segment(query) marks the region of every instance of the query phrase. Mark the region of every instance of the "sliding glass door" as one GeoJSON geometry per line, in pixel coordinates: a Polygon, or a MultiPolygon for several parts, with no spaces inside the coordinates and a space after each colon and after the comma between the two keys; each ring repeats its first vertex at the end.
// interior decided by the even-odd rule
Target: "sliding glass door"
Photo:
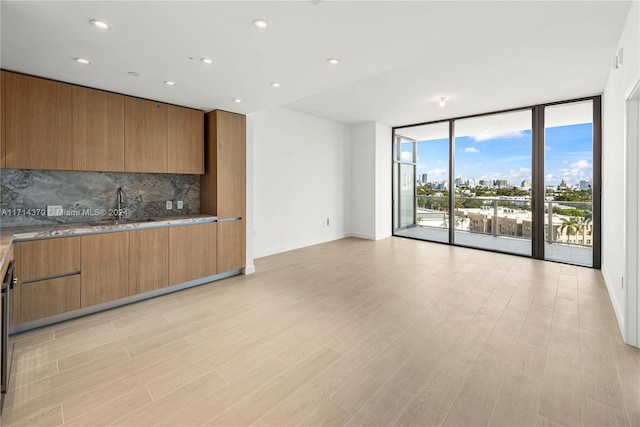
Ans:
{"type": "Polygon", "coordinates": [[[405,229],[416,226],[416,207],[415,203],[416,185],[416,141],[406,137],[399,135],[395,137],[394,148],[395,159],[394,164],[394,212],[396,217],[395,228],[400,229],[405,229]]]}

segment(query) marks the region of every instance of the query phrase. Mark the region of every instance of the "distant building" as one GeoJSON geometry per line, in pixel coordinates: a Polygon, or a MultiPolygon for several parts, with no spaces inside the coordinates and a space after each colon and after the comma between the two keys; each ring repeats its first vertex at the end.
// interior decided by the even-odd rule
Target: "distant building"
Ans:
{"type": "Polygon", "coordinates": [[[571,188],[571,186],[569,182],[564,178],[562,178],[562,179],[559,185],[558,184],[558,189],[567,189],[571,188]]]}
{"type": "Polygon", "coordinates": [[[593,189],[592,188],[592,180],[580,180],[579,185],[579,189],[584,191],[593,189]]]}
{"type": "Polygon", "coordinates": [[[479,181],[479,185],[485,187],[489,187],[493,185],[493,182],[488,180],[482,179],[480,180],[479,181]]]}
{"type": "Polygon", "coordinates": [[[527,190],[531,189],[531,183],[527,180],[523,180],[521,184],[521,188],[527,190]]]}
{"type": "Polygon", "coordinates": [[[494,180],[494,186],[495,186],[499,188],[504,188],[508,186],[508,181],[506,180],[494,180]]]}
{"type": "Polygon", "coordinates": [[[427,173],[423,173],[421,176],[421,179],[422,183],[426,184],[428,181],[428,177],[427,173]]]}

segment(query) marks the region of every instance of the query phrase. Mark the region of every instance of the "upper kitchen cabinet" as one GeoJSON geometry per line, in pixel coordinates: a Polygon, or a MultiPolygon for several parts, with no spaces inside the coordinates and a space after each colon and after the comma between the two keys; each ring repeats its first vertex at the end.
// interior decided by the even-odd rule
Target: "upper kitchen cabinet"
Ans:
{"type": "Polygon", "coordinates": [[[147,172],[166,173],[168,169],[168,125],[167,104],[130,97],[125,97],[124,107],[125,111],[125,172],[147,172]]]}
{"type": "Polygon", "coordinates": [[[168,124],[168,173],[193,174],[204,174],[204,113],[198,110],[170,105],[167,106],[168,124]]]}
{"type": "Polygon", "coordinates": [[[124,171],[125,162],[124,151],[124,112],[125,96],[81,87],[73,86],[73,169],[88,171],[124,171]]]}
{"type": "Polygon", "coordinates": [[[36,169],[53,169],[72,170],[73,125],[72,100],[72,85],[11,73],[5,73],[5,104],[6,110],[5,149],[6,167],[11,168],[36,169]]]}
{"type": "Polygon", "coordinates": [[[246,116],[219,110],[216,110],[207,114],[205,119],[206,137],[206,166],[205,173],[201,179],[201,212],[216,215],[221,219],[232,218],[245,218],[245,152],[246,130],[246,116]]]}

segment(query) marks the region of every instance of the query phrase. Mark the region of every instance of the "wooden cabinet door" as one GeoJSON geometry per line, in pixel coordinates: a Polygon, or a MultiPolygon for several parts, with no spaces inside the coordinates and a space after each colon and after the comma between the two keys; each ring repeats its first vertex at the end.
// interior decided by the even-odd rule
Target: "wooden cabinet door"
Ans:
{"type": "Polygon", "coordinates": [[[230,221],[222,221],[218,222],[217,251],[217,272],[221,273],[229,271],[236,270],[243,268],[245,264],[244,247],[244,238],[245,234],[244,229],[245,220],[232,220],[230,221]]]}
{"type": "Polygon", "coordinates": [[[16,274],[22,282],[57,276],[65,274],[80,272],[80,237],[68,237],[17,243],[16,245],[20,252],[20,270],[16,274]]]}
{"type": "Polygon", "coordinates": [[[153,172],[166,173],[168,169],[167,158],[168,154],[167,105],[161,103],[130,97],[125,97],[125,172],[153,172]]]}
{"type": "Polygon", "coordinates": [[[80,305],[80,289],[81,283],[80,274],[66,276],[53,279],[20,284],[20,295],[19,318],[20,323],[23,323],[63,313],[81,308],[80,305]]]}
{"type": "Polygon", "coordinates": [[[110,301],[128,296],[129,256],[129,233],[124,232],[82,236],[81,244],[82,250],[81,275],[81,306],[85,307],[110,301]]]}
{"type": "Polygon", "coordinates": [[[130,240],[129,287],[129,295],[133,295],[150,291],[162,288],[168,285],[169,264],[168,260],[169,232],[169,228],[157,228],[151,229],[129,232],[130,240]]]}
{"type": "Polygon", "coordinates": [[[219,218],[243,218],[245,209],[245,160],[246,120],[245,116],[218,110],[217,137],[217,214],[219,218]]]}
{"type": "Polygon", "coordinates": [[[169,285],[174,285],[216,274],[216,257],[217,223],[208,223],[183,226],[169,227],[169,285]]]}
{"type": "Polygon", "coordinates": [[[197,110],[169,105],[167,106],[168,124],[168,173],[193,174],[204,174],[204,112],[197,110]]]}
{"type": "Polygon", "coordinates": [[[124,96],[97,90],[74,86],[72,91],[73,95],[73,169],[89,171],[113,171],[120,172],[124,171],[124,96]]]}
{"type": "Polygon", "coordinates": [[[0,71],[0,167],[6,167],[5,148],[5,115],[6,111],[5,104],[5,71],[0,71]]]}
{"type": "Polygon", "coordinates": [[[11,73],[5,73],[6,140],[5,145],[6,168],[72,170],[72,85],[11,73]]]}

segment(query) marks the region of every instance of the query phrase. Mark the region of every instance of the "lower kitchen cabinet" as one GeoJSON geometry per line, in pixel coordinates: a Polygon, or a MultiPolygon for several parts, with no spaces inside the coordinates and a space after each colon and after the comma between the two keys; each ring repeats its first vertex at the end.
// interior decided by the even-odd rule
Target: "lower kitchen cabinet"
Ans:
{"type": "Polygon", "coordinates": [[[80,293],[81,281],[80,274],[61,277],[53,279],[42,280],[20,284],[20,310],[19,314],[20,322],[23,323],[59,314],[80,308],[80,293]]]}
{"type": "Polygon", "coordinates": [[[216,257],[217,223],[206,223],[183,226],[169,227],[169,285],[174,285],[205,277],[216,275],[216,257]]]}
{"type": "Polygon", "coordinates": [[[159,289],[168,286],[169,264],[169,228],[157,228],[130,232],[129,235],[130,261],[129,266],[129,295],[133,295],[159,289]]]}
{"type": "Polygon", "coordinates": [[[114,233],[82,236],[82,255],[81,270],[82,274],[81,295],[81,306],[86,307],[126,297],[129,295],[129,232],[116,232],[114,233]]]}
{"type": "Polygon", "coordinates": [[[240,219],[234,220],[222,221],[218,222],[217,257],[217,272],[221,273],[240,269],[244,267],[244,221],[240,219]]]}

